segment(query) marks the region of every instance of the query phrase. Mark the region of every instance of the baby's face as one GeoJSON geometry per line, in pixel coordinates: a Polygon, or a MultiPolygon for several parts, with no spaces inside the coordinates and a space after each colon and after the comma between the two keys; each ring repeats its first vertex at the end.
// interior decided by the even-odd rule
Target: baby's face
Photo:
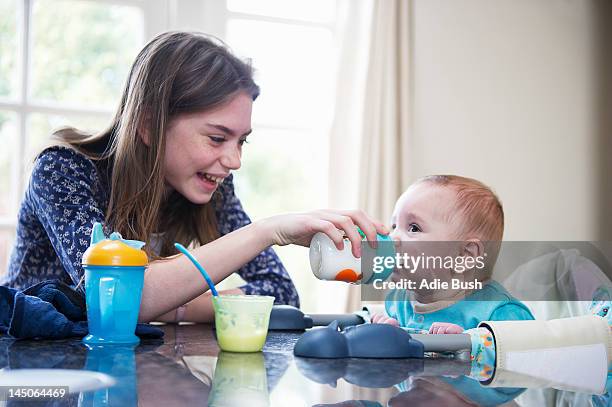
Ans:
{"type": "Polygon", "coordinates": [[[412,280],[416,286],[410,290],[416,294],[415,299],[423,303],[429,303],[435,301],[454,297],[458,291],[449,289],[439,289],[435,287],[421,287],[421,281],[432,282],[436,280],[443,282],[449,282],[455,275],[453,269],[443,265],[443,261],[422,264],[418,267],[409,268],[410,263],[406,263],[405,256],[416,258],[422,257],[444,259],[450,257],[464,256],[463,236],[460,216],[455,215],[456,194],[453,189],[436,185],[426,182],[421,182],[410,187],[397,201],[392,217],[392,228],[391,237],[395,242],[396,253],[400,256],[399,263],[393,271],[392,279],[396,281],[403,279],[412,280]]]}
{"type": "Polygon", "coordinates": [[[406,242],[411,241],[450,241],[459,240],[458,225],[452,223],[454,206],[456,201],[456,193],[450,188],[442,187],[426,182],[422,182],[410,187],[398,200],[395,206],[391,220],[392,224],[391,238],[396,241],[406,242]]]}

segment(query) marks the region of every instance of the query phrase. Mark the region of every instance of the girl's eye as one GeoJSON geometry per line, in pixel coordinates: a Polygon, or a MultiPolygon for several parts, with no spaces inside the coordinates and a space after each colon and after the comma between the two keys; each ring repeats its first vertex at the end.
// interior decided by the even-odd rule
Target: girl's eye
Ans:
{"type": "Polygon", "coordinates": [[[216,143],[221,143],[225,141],[226,140],[222,137],[213,136],[209,136],[210,140],[211,140],[216,143]]]}
{"type": "Polygon", "coordinates": [[[242,147],[243,144],[248,144],[249,142],[246,138],[245,139],[241,139],[239,142],[239,143],[242,147]]]}
{"type": "Polygon", "coordinates": [[[421,228],[415,223],[411,223],[410,225],[409,223],[408,230],[409,232],[418,233],[416,232],[421,232],[421,228]]]}

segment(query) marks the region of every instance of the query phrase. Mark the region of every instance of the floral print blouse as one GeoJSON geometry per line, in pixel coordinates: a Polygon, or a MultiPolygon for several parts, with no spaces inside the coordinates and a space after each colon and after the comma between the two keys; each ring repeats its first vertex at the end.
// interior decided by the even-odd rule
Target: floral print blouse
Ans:
{"type": "MultiPolygon", "coordinates": [[[[93,223],[104,221],[109,195],[109,177],[94,162],[71,148],[56,146],[44,150],[36,160],[26,192],[19,211],[16,241],[10,258],[8,272],[1,283],[21,290],[47,279],[58,279],[74,286],[78,284],[84,272],[81,263],[81,256],[87,248],[93,223]]],[[[275,303],[299,306],[299,298],[295,287],[285,268],[272,248],[268,248],[236,272],[247,282],[241,288],[246,294],[269,295],[275,297],[275,303]]],[[[222,205],[217,206],[216,212],[219,234],[224,235],[251,223],[234,192],[233,179],[230,175],[218,188],[215,194],[221,194],[222,205]]]]}

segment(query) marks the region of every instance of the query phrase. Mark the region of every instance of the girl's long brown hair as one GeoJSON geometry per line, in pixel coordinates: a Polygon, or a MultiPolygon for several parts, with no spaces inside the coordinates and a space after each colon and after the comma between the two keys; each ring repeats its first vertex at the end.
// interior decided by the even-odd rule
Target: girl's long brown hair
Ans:
{"type": "MultiPolygon", "coordinates": [[[[205,244],[218,237],[214,207],[216,196],[208,203],[203,205],[193,204],[176,192],[164,198],[164,172],[165,134],[170,120],[180,114],[210,110],[229,102],[238,92],[246,92],[255,100],[259,93],[250,65],[233,56],[221,42],[199,33],[183,32],[166,32],[157,36],[142,49],[132,66],[115,116],[108,128],[100,133],[91,135],[72,128],[64,128],[54,133],[55,138],[94,160],[107,160],[112,171],[109,202],[106,214],[107,227],[122,234],[126,238],[148,241],[153,233],[164,233],[160,256],[164,257],[176,253],[173,242],[189,245],[193,243],[205,244]],[[104,152],[93,152],[93,144],[108,146],[104,152]],[[140,137],[144,134],[148,134],[149,146],[145,145],[140,137]]],[[[145,245],[150,258],[160,258],[145,245]]]]}

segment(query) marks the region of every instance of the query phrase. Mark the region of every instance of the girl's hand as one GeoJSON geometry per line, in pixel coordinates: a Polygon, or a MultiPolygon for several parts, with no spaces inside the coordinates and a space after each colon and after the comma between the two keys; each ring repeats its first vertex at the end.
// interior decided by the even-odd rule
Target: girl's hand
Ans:
{"type": "Polygon", "coordinates": [[[429,334],[460,334],[464,332],[463,327],[455,324],[443,322],[434,322],[431,326],[429,330],[429,334]]]}
{"type": "Polygon", "coordinates": [[[399,327],[399,322],[395,319],[383,314],[378,313],[374,313],[371,318],[371,323],[378,324],[387,324],[399,327]]]}
{"type": "Polygon", "coordinates": [[[282,245],[295,244],[308,247],[314,234],[318,232],[325,233],[334,243],[340,251],[344,248],[343,238],[345,234],[350,241],[352,246],[352,252],[355,257],[361,257],[361,237],[357,230],[358,226],[365,234],[368,241],[377,242],[376,233],[389,234],[388,229],[381,223],[373,220],[361,210],[351,210],[347,211],[335,210],[320,210],[304,213],[280,215],[268,218],[261,221],[270,237],[272,244],[282,245]]]}

